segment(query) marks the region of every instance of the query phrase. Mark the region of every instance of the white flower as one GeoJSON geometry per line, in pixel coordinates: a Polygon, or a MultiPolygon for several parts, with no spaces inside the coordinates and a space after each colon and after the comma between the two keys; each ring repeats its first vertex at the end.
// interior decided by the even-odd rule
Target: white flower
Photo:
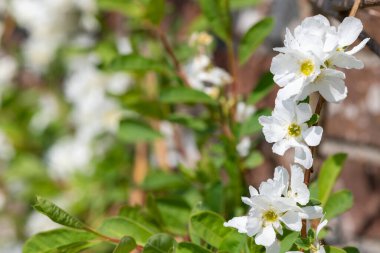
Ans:
{"type": "Polygon", "coordinates": [[[59,115],[59,106],[58,102],[55,97],[51,94],[43,94],[39,99],[38,104],[38,111],[32,118],[29,126],[33,131],[40,132],[45,130],[52,122],[56,120],[59,115]]]}
{"type": "Polygon", "coordinates": [[[275,82],[282,88],[278,94],[278,98],[285,99],[292,97],[296,100],[301,100],[312,93],[318,91],[328,102],[339,102],[347,96],[347,90],[342,79],[346,78],[342,72],[332,69],[334,66],[344,68],[362,68],[364,64],[352,55],[363,48],[369,39],[363,40],[360,44],[349,51],[345,51],[347,47],[353,43],[359,35],[363,27],[359,19],[352,17],[348,17],[339,25],[338,29],[330,25],[329,21],[321,15],[318,15],[313,17],[307,18],[294,30],[294,37],[287,28],[284,43],[285,47],[273,49],[280,52],[279,56],[274,57],[271,66],[271,71],[274,75],[275,82]]]}
{"type": "Polygon", "coordinates": [[[289,182],[289,176],[288,172],[285,168],[280,166],[276,167],[274,176],[274,180],[280,181],[283,186],[283,195],[293,200],[301,205],[306,205],[309,201],[310,193],[304,181],[304,174],[302,168],[297,165],[291,165],[291,172],[290,185],[289,182]]]}
{"type": "Polygon", "coordinates": [[[247,120],[250,116],[256,112],[256,110],[255,106],[247,104],[241,101],[237,103],[236,110],[236,121],[239,122],[243,122],[247,120]]]}
{"type": "Polygon", "coordinates": [[[246,136],[242,138],[236,147],[236,149],[238,153],[241,157],[246,157],[249,153],[249,151],[251,147],[251,142],[250,138],[246,136]]]}
{"type": "Polygon", "coordinates": [[[197,56],[189,63],[184,68],[187,79],[192,88],[200,90],[212,96],[215,92],[215,88],[218,88],[232,82],[231,76],[224,70],[218,67],[213,66],[210,59],[207,55],[201,55],[197,56]]]}
{"type": "Polygon", "coordinates": [[[49,174],[55,179],[59,179],[64,180],[71,175],[77,171],[81,171],[85,170],[88,166],[91,160],[92,156],[92,151],[90,146],[87,141],[80,138],[72,137],[66,137],[62,139],[57,141],[50,149],[47,154],[47,162],[49,170],[49,174]]]}
{"type": "Polygon", "coordinates": [[[312,116],[310,105],[303,103],[297,105],[294,101],[290,100],[277,100],[275,108],[271,116],[261,116],[259,119],[260,124],[263,125],[263,131],[266,141],[274,144],[272,148],[273,152],[279,155],[283,155],[290,148],[295,148],[295,157],[294,161],[308,169],[312,166],[313,160],[309,146],[315,146],[319,144],[321,140],[323,129],[319,126],[308,127],[307,122],[312,116]]]}
{"type": "Polygon", "coordinates": [[[17,63],[15,59],[13,57],[4,55],[0,55],[0,84],[1,88],[0,89],[2,90],[7,86],[8,86],[11,81],[15,75],[17,70],[17,63]]]}
{"type": "Polygon", "coordinates": [[[0,131],[0,160],[7,161],[11,160],[14,156],[15,154],[15,150],[11,142],[8,137],[4,132],[0,131]]]}

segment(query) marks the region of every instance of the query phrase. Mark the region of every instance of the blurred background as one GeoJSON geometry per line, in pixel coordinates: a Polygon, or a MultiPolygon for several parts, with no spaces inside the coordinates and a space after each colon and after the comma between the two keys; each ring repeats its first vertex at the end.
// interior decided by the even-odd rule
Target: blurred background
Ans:
{"type": "MultiPolygon", "coordinates": [[[[194,167],[201,155],[200,142],[192,128],[180,127],[175,124],[181,121],[148,121],[164,138],[147,149],[144,143],[125,144],[124,139],[132,140],[133,136],[121,137],[118,128],[121,120],[132,115],[154,113],[155,104],[137,104],[142,96],[149,97],[154,95],[158,81],[154,75],[141,76],[123,71],[104,72],[100,65],[116,55],[128,55],[137,48],[147,56],[158,55],[164,50],[147,39],[140,26],[129,17],[138,16],[141,8],[138,1],[126,0],[124,9],[119,9],[120,0],[0,0],[0,249],[1,253],[21,252],[23,242],[31,235],[57,226],[33,210],[32,205],[36,194],[46,197],[94,225],[105,216],[115,214],[121,205],[139,203],[141,192],[130,187],[144,180],[146,164],[171,170],[183,165],[189,168],[194,167]],[[136,156],[144,156],[145,160],[136,160],[136,156]]],[[[333,232],[328,241],[332,243],[357,245],[364,253],[380,253],[380,68],[379,47],[377,54],[367,48],[356,56],[366,64],[364,70],[346,70],[349,95],[341,104],[328,104],[323,117],[325,132],[318,156],[319,163],[329,155],[339,152],[348,152],[348,158],[336,189],[347,188],[353,192],[354,204],[351,210],[331,222],[333,232]]],[[[305,17],[324,12],[339,19],[348,9],[335,9],[327,4],[351,1],[312,1],[294,0],[236,0],[233,11],[234,36],[237,40],[254,24],[266,16],[273,16],[276,25],[270,35],[238,73],[240,80],[239,94],[250,94],[262,74],[267,73],[274,53],[271,48],[282,45],[285,28],[293,29],[305,17]]],[[[167,0],[166,15],[161,27],[176,44],[186,44],[192,32],[206,28],[197,2],[192,0],[167,0]]],[[[271,150],[271,145],[259,139],[257,146],[264,158],[245,174],[245,182],[255,186],[272,176],[274,167],[280,164],[290,164],[290,158],[275,156],[271,150]]],[[[365,30],[373,41],[380,42],[380,7],[359,9],[357,17],[362,20],[365,30]]],[[[225,45],[216,39],[212,55],[216,66],[226,69],[225,45]]],[[[256,104],[254,110],[266,107],[273,108],[277,90],[276,86],[267,97],[256,104]]],[[[186,53],[179,51],[180,59],[186,59],[186,53]]],[[[337,20],[332,17],[331,22],[338,25],[337,20]]],[[[197,107],[190,112],[197,114],[197,107]]]]}

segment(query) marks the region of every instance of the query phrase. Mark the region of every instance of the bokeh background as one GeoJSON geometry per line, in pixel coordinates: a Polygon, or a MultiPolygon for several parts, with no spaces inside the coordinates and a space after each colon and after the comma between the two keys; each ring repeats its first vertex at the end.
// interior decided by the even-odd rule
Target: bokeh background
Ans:
{"type": "MultiPolygon", "coordinates": [[[[135,113],[125,109],[126,98],[122,96],[139,84],[130,73],[106,73],[98,68],[101,61],[116,54],[129,54],[133,49],[140,31],[121,12],[114,9],[111,0],[0,0],[0,224],[0,253],[21,252],[22,243],[31,235],[57,226],[31,208],[35,195],[41,195],[51,198],[58,204],[94,223],[104,215],[110,215],[131,197],[129,188],[132,169],[124,166],[133,160],[133,152],[115,137],[120,117],[135,113]]],[[[354,196],[354,206],[350,211],[331,222],[333,232],[329,242],[345,245],[349,244],[356,245],[365,253],[380,253],[380,57],[367,48],[356,56],[364,62],[365,69],[346,71],[349,96],[339,105],[328,104],[323,117],[325,132],[318,156],[318,163],[329,155],[339,152],[348,152],[348,159],[336,189],[346,188],[352,191],[354,196]]],[[[253,24],[266,16],[273,16],[276,23],[272,33],[243,67],[239,70],[241,94],[248,94],[253,88],[260,76],[268,71],[274,53],[271,48],[282,44],[285,27],[294,28],[303,18],[327,10],[318,8],[328,1],[314,1],[292,0],[252,0],[233,11],[235,38],[239,38],[253,24]]],[[[178,43],[186,43],[194,27],[202,27],[199,5],[194,0],[168,0],[168,10],[162,26],[178,43]]],[[[167,140],[157,145],[166,145],[170,152],[149,158],[152,163],[163,163],[157,157],[167,156],[168,167],[174,167],[180,163],[185,163],[189,166],[198,159],[199,153],[190,131],[185,129],[183,150],[174,150],[173,135],[177,134],[172,125],[163,123],[158,128],[167,140]]],[[[273,168],[278,164],[290,164],[289,157],[280,158],[272,153],[270,144],[263,142],[258,145],[265,157],[264,163],[246,174],[246,182],[256,186],[262,181],[272,176],[273,168]]],[[[365,30],[374,41],[380,42],[380,7],[372,7],[359,10],[357,17],[362,20],[365,30]]],[[[217,41],[213,55],[217,66],[226,68],[226,57],[224,45],[217,41]]],[[[256,107],[273,107],[277,88],[256,107]]],[[[139,13],[139,7],[136,1],[131,0],[128,13],[139,13]]],[[[339,24],[333,17],[331,22],[339,24]]]]}

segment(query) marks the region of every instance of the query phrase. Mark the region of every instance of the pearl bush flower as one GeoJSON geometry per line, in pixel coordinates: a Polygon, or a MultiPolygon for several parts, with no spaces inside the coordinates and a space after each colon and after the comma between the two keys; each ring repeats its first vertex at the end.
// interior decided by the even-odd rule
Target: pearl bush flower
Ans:
{"type": "Polygon", "coordinates": [[[291,100],[277,100],[275,108],[271,116],[261,116],[259,119],[260,124],[263,125],[263,131],[266,141],[274,144],[272,148],[273,152],[279,155],[283,155],[289,148],[295,148],[295,157],[294,161],[308,169],[312,166],[313,160],[309,146],[314,146],[319,145],[322,136],[323,130],[321,127],[317,126],[308,127],[307,121],[312,117],[311,106],[305,103],[296,104],[291,100]]]}
{"type": "Polygon", "coordinates": [[[289,184],[289,175],[285,168],[279,166],[275,170],[274,178],[261,183],[258,192],[253,186],[249,186],[250,198],[246,197],[242,197],[242,201],[251,207],[247,216],[236,217],[225,223],[224,226],[236,228],[241,233],[245,233],[249,236],[255,236],[255,243],[268,247],[266,252],[274,250],[276,242],[276,233],[283,234],[283,224],[289,229],[295,231],[300,231],[302,226],[302,219],[313,219],[322,216],[322,209],[319,207],[314,207],[300,208],[297,203],[305,203],[309,202],[309,190],[303,182],[303,178],[302,169],[296,165],[293,165],[291,170],[292,172],[291,182],[289,184]]]}
{"type": "Polygon", "coordinates": [[[329,21],[321,15],[318,15],[313,17],[307,18],[294,30],[294,35],[287,29],[283,48],[275,48],[274,50],[280,52],[279,56],[274,57],[271,66],[271,71],[274,75],[275,81],[281,88],[277,96],[281,99],[287,99],[292,97],[296,100],[302,100],[314,92],[318,92],[329,102],[339,102],[347,96],[347,89],[344,83],[345,74],[340,71],[334,69],[334,67],[347,68],[347,69],[354,68],[358,69],[363,68],[363,63],[352,55],[363,48],[369,39],[365,39],[358,45],[351,50],[345,51],[358,37],[363,27],[359,19],[352,17],[346,17],[337,29],[330,25],[329,21]]]}

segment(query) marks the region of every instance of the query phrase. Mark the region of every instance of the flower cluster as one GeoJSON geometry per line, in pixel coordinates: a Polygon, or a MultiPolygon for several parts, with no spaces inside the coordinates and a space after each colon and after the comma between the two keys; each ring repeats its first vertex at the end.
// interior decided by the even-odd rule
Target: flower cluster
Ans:
{"type": "Polygon", "coordinates": [[[369,39],[365,39],[351,50],[346,50],[358,37],[363,27],[359,19],[352,17],[345,18],[338,28],[331,26],[328,20],[321,15],[307,18],[300,25],[296,27],[293,35],[287,28],[283,47],[273,49],[281,53],[272,59],[271,71],[274,75],[274,80],[281,88],[278,93],[275,108],[272,116],[260,118],[266,140],[270,143],[274,143],[273,152],[282,156],[290,148],[295,148],[295,158],[294,162],[300,164],[308,169],[312,166],[313,158],[309,147],[319,145],[323,131],[322,127],[309,127],[308,122],[312,115],[311,107],[303,102],[311,93],[318,92],[327,102],[338,103],[347,97],[347,88],[344,82],[345,74],[335,68],[363,68],[363,63],[352,55],[364,47],[369,39]]]}
{"type": "MultiPolygon", "coordinates": [[[[346,18],[337,28],[333,27],[325,17],[319,15],[305,19],[295,30],[293,34],[287,29],[285,37],[284,47],[273,49],[281,53],[272,60],[271,71],[274,75],[274,81],[281,87],[276,98],[275,107],[271,116],[260,116],[259,121],[263,127],[263,131],[266,141],[273,144],[273,152],[283,156],[288,149],[294,148],[294,163],[291,167],[291,177],[284,167],[277,167],[274,174],[274,178],[261,183],[258,192],[252,185],[249,189],[251,197],[242,197],[243,202],[251,207],[247,216],[236,217],[225,223],[225,226],[236,228],[239,232],[255,238],[256,244],[265,246],[268,252],[279,252],[279,245],[276,234],[283,234],[283,228],[300,232],[302,227],[302,219],[308,220],[322,218],[323,211],[321,207],[309,204],[310,192],[304,181],[304,169],[310,169],[314,163],[310,147],[319,145],[323,131],[322,127],[314,125],[313,113],[307,99],[312,93],[317,92],[328,102],[337,103],[343,100],[347,95],[347,88],[344,82],[345,74],[336,68],[354,68],[359,69],[363,67],[363,63],[352,55],[364,47],[368,40],[366,39],[352,49],[346,50],[358,37],[362,29],[361,21],[353,17],[346,18]]],[[[312,252],[325,253],[323,246],[316,240],[312,246],[312,252]]],[[[327,221],[321,221],[316,234],[326,225],[327,221]]]]}
{"type": "Polygon", "coordinates": [[[247,233],[248,236],[255,236],[255,243],[266,246],[269,252],[277,247],[276,233],[283,234],[283,224],[289,229],[295,231],[300,231],[302,227],[302,219],[314,219],[322,217],[322,208],[318,206],[313,206],[299,207],[305,205],[309,202],[310,194],[308,189],[304,182],[304,177],[302,168],[297,165],[291,165],[291,179],[285,168],[280,166],[275,169],[274,178],[261,183],[258,192],[252,185],[249,189],[250,193],[250,198],[245,197],[241,198],[244,203],[250,206],[248,216],[236,217],[226,223],[225,226],[236,228],[241,233],[247,233]]]}

